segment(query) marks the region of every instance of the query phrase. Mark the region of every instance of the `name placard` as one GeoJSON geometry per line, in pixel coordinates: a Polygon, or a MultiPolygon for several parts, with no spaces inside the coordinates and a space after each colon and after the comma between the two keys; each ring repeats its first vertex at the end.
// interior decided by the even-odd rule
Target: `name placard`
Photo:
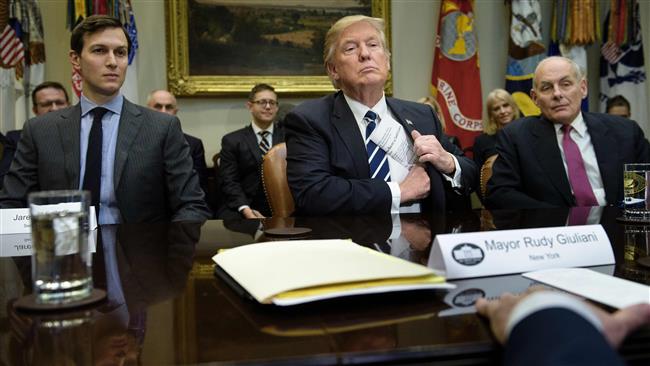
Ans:
{"type": "Polygon", "coordinates": [[[610,242],[602,226],[598,225],[575,226],[466,233],[437,235],[429,259],[429,266],[448,279],[457,279],[519,273],[543,269],[607,265],[616,263],[614,257],[610,242]]]}
{"type": "MultiPolygon", "coordinates": [[[[31,233],[23,233],[19,234],[10,234],[0,235],[0,257],[13,257],[28,256],[33,253],[31,233]]],[[[89,233],[88,240],[88,249],[90,253],[94,253],[96,251],[97,235],[97,231],[95,229],[89,233]]]]}
{"type": "MultiPolygon", "coordinates": [[[[16,208],[14,209],[0,209],[0,234],[25,234],[31,233],[31,216],[28,208],[16,208]]],[[[97,223],[94,206],[90,206],[90,218],[89,222],[90,230],[96,229],[97,223]]]]}

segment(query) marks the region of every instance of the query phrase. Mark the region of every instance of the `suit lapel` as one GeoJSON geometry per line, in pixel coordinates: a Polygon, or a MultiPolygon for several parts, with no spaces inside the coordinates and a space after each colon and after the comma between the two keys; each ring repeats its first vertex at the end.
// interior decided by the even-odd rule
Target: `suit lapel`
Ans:
{"type": "Polygon", "coordinates": [[[364,138],[361,134],[353,114],[346,102],[342,92],[338,92],[335,96],[332,117],[332,123],[338,134],[348,151],[357,175],[361,178],[369,178],[370,176],[366,148],[363,142],[364,138]]]}
{"type": "Polygon", "coordinates": [[[596,156],[605,193],[607,203],[615,204],[617,200],[618,184],[621,183],[617,177],[617,173],[621,168],[617,163],[619,160],[618,153],[619,149],[612,149],[611,147],[616,145],[616,140],[608,132],[609,128],[607,124],[593,118],[589,113],[583,113],[583,117],[587,127],[596,156]]]}
{"type": "Polygon", "coordinates": [[[114,187],[117,192],[123,171],[126,163],[131,146],[141,127],[143,122],[143,117],[141,112],[136,105],[132,104],[125,97],[124,100],[119,123],[114,164],[114,187]]]}
{"type": "Polygon", "coordinates": [[[258,143],[256,134],[250,125],[246,128],[245,133],[244,140],[250,151],[255,158],[259,165],[262,161],[262,157],[261,150],[258,143]]]}
{"type": "MultiPolygon", "coordinates": [[[[445,180],[441,172],[436,169],[432,164],[425,164],[424,167],[430,179],[430,190],[429,199],[422,200],[422,203],[426,206],[430,204],[430,208],[425,208],[428,210],[432,210],[436,212],[444,212],[446,209],[445,186],[445,180]]],[[[408,112],[401,108],[401,104],[396,100],[391,98],[386,98],[387,105],[396,121],[406,130],[409,141],[414,142],[410,132],[418,129],[416,125],[417,121],[412,121],[404,117],[408,112]]],[[[426,134],[425,129],[420,128],[419,131],[426,134]]]]}
{"type": "Polygon", "coordinates": [[[569,207],[574,205],[574,199],[567,176],[564,165],[558,145],[555,128],[551,122],[542,118],[534,124],[532,129],[533,141],[532,147],[536,157],[546,176],[549,177],[551,182],[561,195],[569,207]]]}
{"type": "Polygon", "coordinates": [[[81,116],[81,108],[79,103],[61,115],[61,119],[57,120],[59,135],[62,142],[62,146],[64,154],[64,167],[66,176],[68,181],[67,186],[72,189],[79,189],[80,159],[80,138],[81,116]]]}

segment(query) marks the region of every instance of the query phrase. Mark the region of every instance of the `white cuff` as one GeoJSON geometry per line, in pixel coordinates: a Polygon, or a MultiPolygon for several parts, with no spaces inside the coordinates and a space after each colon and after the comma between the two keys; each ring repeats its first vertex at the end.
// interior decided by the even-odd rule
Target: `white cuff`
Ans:
{"type": "Polygon", "coordinates": [[[391,181],[392,182],[387,182],[388,185],[391,192],[392,200],[390,213],[393,214],[399,214],[400,210],[401,191],[399,187],[399,183],[391,181]]]}
{"type": "Polygon", "coordinates": [[[453,177],[449,176],[449,175],[444,173],[442,174],[445,179],[451,183],[452,188],[460,188],[462,187],[461,182],[461,168],[457,159],[455,155],[451,154],[452,157],[454,161],[455,167],[455,171],[453,177]]]}
{"type": "Polygon", "coordinates": [[[564,293],[552,291],[539,291],[528,296],[516,305],[512,311],[506,325],[505,332],[506,340],[509,336],[511,331],[518,323],[534,313],[543,310],[553,308],[563,308],[571,311],[584,318],[595,326],[598,330],[602,330],[602,324],[598,318],[589,308],[585,302],[574,296],[564,293]]]}

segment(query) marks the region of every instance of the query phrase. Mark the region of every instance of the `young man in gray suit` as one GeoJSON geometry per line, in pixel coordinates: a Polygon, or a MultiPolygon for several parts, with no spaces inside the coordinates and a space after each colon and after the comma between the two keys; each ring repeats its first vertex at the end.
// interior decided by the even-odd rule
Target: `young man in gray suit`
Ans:
{"type": "Polygon", "coordinates": [[[70,57],[71,65],[83,77],[83,91],[80,102],[75,106],[43,115],[30,120],[25,124],[15,157],[0,193],[0,207],[25,207],[28,193],[35,191],[66,189],[85,189],[91,192],[92,202],[98,209],[99,224],[177,220],[201,221],[210,217],[189,152],[189,146],[185,140],[177,118],[132,104],[119,93],[125,78],[131,44],[126,32],[118,20],[102,15],[87,17],[72,31],[70,57]]]}

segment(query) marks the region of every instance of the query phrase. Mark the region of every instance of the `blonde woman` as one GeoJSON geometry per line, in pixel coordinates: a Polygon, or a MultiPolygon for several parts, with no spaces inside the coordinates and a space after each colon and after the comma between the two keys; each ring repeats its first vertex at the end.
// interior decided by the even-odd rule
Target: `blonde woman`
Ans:
{"type": "Polygon", "coordinates": [[[487,117],[484,122],[483,133],[475,139],[473,147],[474,160],[479,168],[480,168],[488,157],[496,154],[496,132],[502,128],[507,124],[520,117],[520,112],[512,96],[506,90],[500,89],[495,89],[488,94],[486,102],[486,107],[487,117]]]}

